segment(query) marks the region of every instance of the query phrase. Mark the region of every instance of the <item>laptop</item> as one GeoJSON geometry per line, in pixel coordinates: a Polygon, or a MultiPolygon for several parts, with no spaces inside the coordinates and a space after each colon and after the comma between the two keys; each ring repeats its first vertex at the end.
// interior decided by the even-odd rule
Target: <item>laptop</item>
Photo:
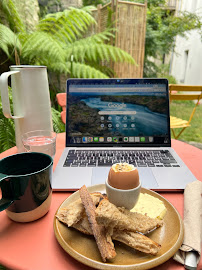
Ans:
{"type": "Polygon", "coordinates": [[[105,183],[110,168],[114,163],[125,162],[132,164],[137,167],[143,187],[154,190],[163,191],[183,190],[187,183],[197,180],[171,146],[170,125],[168,81],[163,79],[67,79],[66,112],[66,146],[55,169],[53,176],[53,190],[62,191],[73,191],[78,189],[83,185],[90,186],[105,183]]]}

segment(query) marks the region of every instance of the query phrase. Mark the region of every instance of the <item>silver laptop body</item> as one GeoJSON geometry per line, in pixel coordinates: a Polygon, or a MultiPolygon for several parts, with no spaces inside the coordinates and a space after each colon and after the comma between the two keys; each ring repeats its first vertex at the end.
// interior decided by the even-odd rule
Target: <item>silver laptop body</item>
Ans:
{"type": "Polygon", "coordinates": [[[66,138],[66,146],[55,169],[53,176],[53,190],[62,191],[73,191],[78,189],[83,185],[89,186],[104,183],[108,175],[109,170],[112,164],[118,162],[128,162],[134,164],[138,169],[141,181],[143,187],[159,191],[179,190],[183,190],[188,183],[196,179],[181,159],[171,147],[169,103],[168,81],[165,79],[69,79],[67,83],[66,138]]]}

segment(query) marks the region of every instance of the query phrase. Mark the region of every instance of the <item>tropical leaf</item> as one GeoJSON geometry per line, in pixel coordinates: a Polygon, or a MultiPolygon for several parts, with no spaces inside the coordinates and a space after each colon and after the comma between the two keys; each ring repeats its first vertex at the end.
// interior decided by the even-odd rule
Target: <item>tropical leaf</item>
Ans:
{"type": "MultiPolygon", "coordinates": [[[[15,131],[14,120],[9,118],[6,118],[3,113],[2,106],[1,97],[0,100],[0,139],[0,152],[2,152],[14,146],[15,146],[15,131]]],[[[9,100],[10,102],[11,114],[13,111],[12,92],[11,88],[9,86],[8,90],[9,100]]]]}
{"type": "Polygon", "coordinates": [[[95,41],[97,43],[102,43],[107,41],[111,41],[110,40],[111,37],[115,38],[115,34],[114,36],[113,31],[114,31],[116,30],[112,28],[108,28],[106,29],[102,32],[97,33],[88,37],[87,39],[86,37],[86,42],[88,38],[90,43],[91,42],[95,41]]]}
{"type": "Polygon", "coordinates": [[[1,0],[1,3],[3,11],[7,18],[7,22],[8,22],[11,29],[14,33],[25,32],[25,26],[21,18],[13,1],[11,0],[1,0]]]}
{"type": "Polygon", "coordinates": [[[13,119],[7,118],[3,115],[2,108],[0,108],[0,131],[1,129],[0,136],[0,152],[2,152],[14,146],[15,146],[15,128],[13,119]]]}
{"type": "Polygon", "coordinates": [[[84,61],[92,61],[97,62],[101,60],[107,60],[108,62],[111,60],[115,62],[127,62],[131,64],[136,64],[136,63],[134,59],[131,55],[119,48],[114,46],[102,43],[94,43],[92,42],[88,43],[83,40],[80,42],[78,41],[71,45],[66,48],[68,58],[72,55],[73,55],[75,60],[83,62],[84,61]]]}
{"type": "Polygon", "coordinates": [[[73,65],[72,74],[74,78],[110,78],[107,75],[96,69],[91,66],[90,66],[83,64],[74,62],[73,65]]]}
{"type": "Polygon", "coordinates": [[[66,132],[65,131],[65,126],[61,119],[61,117],[60,112],[53,108],[51,108],[52,116],[53,128],[56,133],[66,132]]]}
{"type": "MultiPolygon", "coordinates": [[[[86,28],[87,30],[87,26],[88,26],[95,23],[96,25],[96,22],[92,15],[90,14],[89,9],[87,12],[87,9],[79,9],[71,7],[70,6],[70,10],[74,13],[72,15],[73,21],[77,22],[75,21],[79,20],[82,24],[83,20],[86,24],[85,30],[86,28]]],[[[67,12],[67,10],[64,11],[67,12]]]]}
{"type": "Polygon", "coordinates": [[[42,31],[48,33],[63,42],[72,43],[75,39],[76,41],[76,36],[75,32],[77,31],[73,31],[71,27],[66,24],[64,24],[64,27],[60,27],[62,26],[58,24],[56,19],[54,18],[48,18],[42,22],[40,22],[37,28],[38,28],[38,31],[42,31]]]}
{"type": "Polygon", "coordinates": [[[71,65],[70,62],[66,62],[68,63],[64,62],[64,63],[60,62],[50,63],[48,60],[47,62],[45,61],[44,60],[43,65],[44,65],[48,67],[48,70],[50,70],[59,74],[66,74],[66,75],[71,73],[71,67],[70,69],[71,65]]]}
{"type": "MultiPolygon", "coordinates": [[[[17,35],[6,26],[2,24],[0,24],[0,48],[5,52],[7,56],[11,56],[13,54],[9,52],[11,48],[15,48],[15,49],[20,50],[21,46],[21,44],[19,40],[17,35]]],[[[14,53],[14,49],[13,50],[14,53]]]]}
{"type": "Polygon", "coordinates": [[[92,62],[94,63],[89,63],[89,65],[97,70],[101,71],[103,73],[109,77],[110,78],[115,76],[115,73],[112,67],[109,67],[111,66],[106,63],[106,65],[103,60],[102,65],[98,62],[96,63],[92,62]]]}
{"type": "Polygon", "coordinates": [[[47,33],[41,32],[36,31],[29,35],[27,39],[22,48],[22,54],[24,58],[29,60],[29,62],[33,62],[33,59],[37,58],[39,62],[43,63],[43,59],[47,59],[48,58],[50,63],[53,63],[57,61],[62,63],[65,59],[65,55],[64,48],[62,48],[63,44],[62,44],[57,40],[47,33]]]}
{"type": "Polygon", "coordinates": [[[89,13],[84,10],[80,9],[70,8],[69,10],[65,10],[62,12],[58,12],[54,14],[48,14],[45,18],[40,21],[37,27],[38,30],[46,32],[63,42],[72,42],[76,41],[78,37],[82,37],[85,31],[88,29],[89,25],[94,24],[96,23],[94,19],[89,13]]]}
{"type": "Polygon", "coordinates": [[[89,5],[87,6],[83,6],[82,9],[83,10],[89,13],[90,14],[92,14],[92,11],[95,10],[95,6],[93,5],[89,5]]]}

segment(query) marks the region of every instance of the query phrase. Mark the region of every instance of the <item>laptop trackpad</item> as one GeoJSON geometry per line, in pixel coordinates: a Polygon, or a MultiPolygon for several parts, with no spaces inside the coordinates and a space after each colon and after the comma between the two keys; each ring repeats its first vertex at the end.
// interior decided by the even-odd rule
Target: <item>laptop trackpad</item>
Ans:
{"type": "Polygon", "coordinates": [[[142,187],[149,189],[154,189],[158,187],[158,184],[155,178],[151,169],[152,168],[148,168],[142,167],[143,168],[138,168],[139,174],[140,179],[142,183],[142,187]]]}
{"type": "Polygon", "coordinates": [[[91,183],[93,185],[101,184],[105,184],[106,179],[108,176],[108,172],[109,174],[110,167],[95,167],[97,168],[93,168],[91,183]]]}
{"type": "MultiPolygon", "coordinates": [[[[142,187],[150,189],[154,189],[158,187],[158,185],[157,181],[156,181],[151,169],[149,168],[141,168],[139,167],[138,169],[140,178],[142,183],[142,187]]],[[[93,185],[100,184],[104,184],[109,172],[110,168],[111,167],[96,167],[98,168],[93,168],[91,183],[93,185]]]]}

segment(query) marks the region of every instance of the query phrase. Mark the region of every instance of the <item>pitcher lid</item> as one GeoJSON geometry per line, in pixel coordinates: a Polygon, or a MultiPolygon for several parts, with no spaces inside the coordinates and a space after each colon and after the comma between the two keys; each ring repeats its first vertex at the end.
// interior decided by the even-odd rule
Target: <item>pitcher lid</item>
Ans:
{"type": "Polygon", "coordinates": [[[10,68],[47,68],[47,66],[43,66],[31,65],[11,65],[10,68]]]}

